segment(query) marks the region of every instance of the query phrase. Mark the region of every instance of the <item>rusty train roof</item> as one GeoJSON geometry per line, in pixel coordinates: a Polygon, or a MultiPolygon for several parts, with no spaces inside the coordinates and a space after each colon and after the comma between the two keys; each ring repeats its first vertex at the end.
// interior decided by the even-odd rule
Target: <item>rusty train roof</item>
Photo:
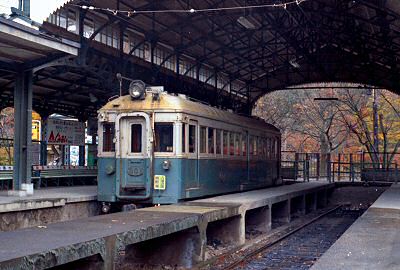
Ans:
{"type": "Polygon", "coordinates": [[[109,111],[114,111],[120,113],[124,112],[143,111],[170,112],[180,112],[216,120],[235,124],[242,123],[241,126],[254,127],[263,129],[267,128],[276,132],[280,132],[278,128],[260,119],[252,118],[235,114],[231,112],[223,110],[198,102],[189,99],[184,96],[178,95],[172,95],[164,92],[160,94],[158,101],[153,99],[152,95],[148,93],[144,100],[134,100],[128,95],[122,96],[109,102],[99,110],[99,113],[109,111]]]}

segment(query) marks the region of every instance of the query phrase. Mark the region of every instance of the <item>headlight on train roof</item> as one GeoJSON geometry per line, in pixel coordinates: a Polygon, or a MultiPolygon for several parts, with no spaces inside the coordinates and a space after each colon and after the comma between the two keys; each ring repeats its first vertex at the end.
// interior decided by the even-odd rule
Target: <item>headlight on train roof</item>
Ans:
{"type": "Polygon", "coordinates": [[[129,86],[129,93],[132,98],[133,99],[137,100],[138,99],[143,99],[145,98],[145,94],[146,86],[144,82],[139,80],[134,80],[136,81],[132,81],[129,86]]]}

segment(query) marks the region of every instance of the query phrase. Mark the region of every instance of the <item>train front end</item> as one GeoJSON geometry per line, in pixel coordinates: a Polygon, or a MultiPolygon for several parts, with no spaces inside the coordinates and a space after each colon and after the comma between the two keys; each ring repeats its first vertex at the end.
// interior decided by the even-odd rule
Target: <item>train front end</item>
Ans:
{"type": "MultiPolygon", "coordinates": [[[[100,110],[98,117],[99,121],[98,126],[99,133],[98,156],[98,200],[107,204],[126,201],[133,202],[152,203],[151,197],[152,189],[152,144],[153,140],[151,122],[151,114],[139,110],[135,111],[130,110],[127,103],[132,102],[132,100],[122,97],[120,102],[114,103],[110,106],[107,105],[100,110]]],[[[140,104],[140,99],[144,99],[140,95],[136,98],[140,104]]],[[[130,93],[133,100],[134,96],[130,93]]]]}

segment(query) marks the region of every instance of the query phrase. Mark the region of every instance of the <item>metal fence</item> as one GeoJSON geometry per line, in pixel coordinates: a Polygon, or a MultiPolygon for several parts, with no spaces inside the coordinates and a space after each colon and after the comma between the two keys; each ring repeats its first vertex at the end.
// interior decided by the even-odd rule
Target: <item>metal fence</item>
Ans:
{"type": "Polygon", "coordinates": [[[306,181],[314,180],[318,180],[322,177],[326,177],[324,170],[321,170],[321,164],[323,167],[324,163],[321,160],[321,153],[300,153],[288,151],[282,151],[282,171],[283,177],[287,176],[287,178],[296,180],[298,179],[302,179],[306,181]]]}
{"type": "Polygon", "coordinates": [[[313,180],[324,180],[332,182],[343,181],[347,181],[354,182],[358,181],[371,182],[397,182],[400,176],[400,153],[377,153],[361,152],[350,154],[329,154],[323,155],[320,153],[308,153],[282,152],[282,175],[284,179],[288,179],[308,181],[313,180]]]}

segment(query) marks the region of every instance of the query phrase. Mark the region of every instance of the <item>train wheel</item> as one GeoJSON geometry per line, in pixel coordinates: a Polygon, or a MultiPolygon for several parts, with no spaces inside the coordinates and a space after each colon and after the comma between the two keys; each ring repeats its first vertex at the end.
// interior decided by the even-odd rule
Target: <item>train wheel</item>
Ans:
{"type": "Polygon", "coordinates": [[[110,212],[111,206],[109,203],[104,203],[104,202],[102,203],[101,212],[104,214],[108,214],[110,212]]]}
{"type": "Polygon", "coordinates": [[[138,207],[134,204],[126,204],[122,206],[122,212],[126,212],[136,210],[137,208],[138,207]]]}

